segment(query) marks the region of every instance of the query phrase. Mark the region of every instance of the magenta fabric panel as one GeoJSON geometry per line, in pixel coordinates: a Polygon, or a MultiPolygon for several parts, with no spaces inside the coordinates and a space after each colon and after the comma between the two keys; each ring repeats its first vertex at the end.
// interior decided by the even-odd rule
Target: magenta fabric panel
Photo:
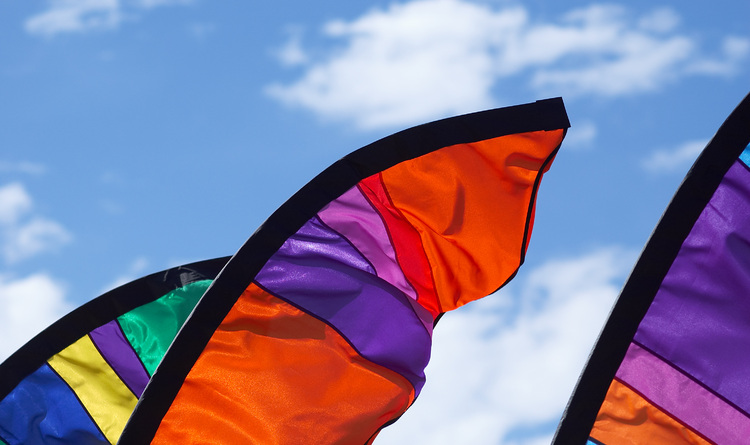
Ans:
{"type": "Polygon", "coordinates": [[[425,382],[424,370],[430,358],[431,337],[404,294],[384,280],[375,275],[372,267],[350,243],[317,218],[313,218],[285,242],[256,276],[256,283],[265,290],[327,323],[339,332],[364,358],[399,373],[411,382],[417,395],[425,382]]]}
{"type": "Polygon", "coordinates": [[[323,222],[347,239],[373,266],[377,275],[401,291],[407,296],[426,329],[432,334],[434,320],[429,312],[416,302],[417,298],[416,292],[408,281],[399,265],[386,227],[381,217],[357,187],[353,187],[338,198],[327,205],[318,215],[323,222]]]}
{"type": "Polygon", "coordinates": [[[617,378],[627,384],[664,411],[696,430],[709,439],[717,443],[729,445],[738,445],[745,444],[750,436],[750,418],[728,403],[645,349],[633,343],[629,348],[625,358],[616,374],[617,378]]]}

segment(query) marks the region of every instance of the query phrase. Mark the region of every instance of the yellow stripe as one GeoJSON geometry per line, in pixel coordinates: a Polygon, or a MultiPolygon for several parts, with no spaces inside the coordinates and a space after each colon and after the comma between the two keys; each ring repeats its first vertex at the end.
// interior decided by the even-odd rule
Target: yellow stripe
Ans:
{"type": "Polygon", "coordinates": [[[137,398],[124,384],[102,357],[88,335],[80,339],[47,361],[74,391],[110,443],[115,444],[123,431],[126,422],[132,413],[137,402],[137,398]]]}

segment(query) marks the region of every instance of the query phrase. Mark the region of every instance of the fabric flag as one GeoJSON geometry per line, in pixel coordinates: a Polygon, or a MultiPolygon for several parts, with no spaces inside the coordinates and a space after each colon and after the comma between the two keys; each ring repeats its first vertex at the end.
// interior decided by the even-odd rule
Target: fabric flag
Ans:
{"type": "Polygon", "coordinates": [[[230,257],[226,257],[182,266],[156,273],[121,286],[93,300],[70,313],[39,334],[0,365],[0,444],[108,444],[116,442],[146,385],[176,334],[195,305],[230,257]]]}
{"type": "Polygon", "coordinates": [[[229,443],[244,444],[319,443],[370,443],[381,428],[397,419],[417,397],[425,381],[424,369],[429,359],[433,325],[441,314],[494,292],[512,278],[523,261],[531,230],[537,189],[569,126],[561,98],[447,119],[396,133],[342,158],[310,182],[273,214],[233,257],[202,298],[167,353],[142,396],[119,441],[123,444],[229,443]]]}
{"type": "Polygon", "coordinates": [[[554,441],[556,445],[587,444],[747,444],[750,437],[750,257],[750,95],[745,98],[724,123],[690,170],[656,228],[621,293],[584,370],[560,424],[554,441]]]}

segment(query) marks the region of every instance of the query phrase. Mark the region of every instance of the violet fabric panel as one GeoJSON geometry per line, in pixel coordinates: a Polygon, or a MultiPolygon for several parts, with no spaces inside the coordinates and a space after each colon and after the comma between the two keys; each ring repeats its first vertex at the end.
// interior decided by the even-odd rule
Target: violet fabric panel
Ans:
{"type": "Polygon", "coordinates": [[[327,205],[318,215],[323,222],[348,240],[373,266],[377,275],[397,288],[409,297],[410,302],[422,320],[423,324],[431,334],[434,322],[431,313],[418,303],[416,292],[405,276],[397,261],[395,251],[390,239],[388,231],[383,220],[358,187],[355,186],[327,205]]]}
{"type": "Polygon", "coordinates": [[[636,344],[631,345],[616,375],[619,380],[627,384],[655,405],[716,443],[728,445],[744,445],[750,435],[750,418],[658,357],[636,344]]]}
{"type": "Polygon", "coordinates": [[[363,357],[399,373],[410,381],[418,394],[425,381],[424,370],[430,355],[431,338],[405,295],[398,289],[375,274],[372,266],[347,240],[315,217],[309,221],[278,250],[256,277],[256,282],[263,288],[327,322],[341,333],[363,357]]]}
{"type": "Polygon", "coordinates": [[[116,319],[94,330],[89,334],[93,342],[101,354],[129,389],[133,392],[136,397],[140,397],[149,379],[148,373],[130,344],[125,338],[123,333],[116,321],[116,319]]]}
{"type": "Polygon", "coordinates": [[[750,411],[750,352],[750,276],[747,272],[750,268],[750,170],[738,160],[729,170],[683,244],[635,336],[635,340],[653,351],[745,411],[750,411]]]}

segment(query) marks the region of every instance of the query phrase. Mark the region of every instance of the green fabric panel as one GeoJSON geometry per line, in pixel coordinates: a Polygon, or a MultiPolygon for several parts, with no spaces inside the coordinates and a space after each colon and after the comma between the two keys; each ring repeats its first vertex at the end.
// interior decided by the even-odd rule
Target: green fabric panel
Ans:
{"type": "Polygon", "coordinates": [[[149,374],[152,375],[181,327],[201,297],[212,282],[212,280],[201,280],[186,285],[168,293],[154,301],[141,306],[119,317],[118,321],[126,337],[140,358],[149,374]]]}

